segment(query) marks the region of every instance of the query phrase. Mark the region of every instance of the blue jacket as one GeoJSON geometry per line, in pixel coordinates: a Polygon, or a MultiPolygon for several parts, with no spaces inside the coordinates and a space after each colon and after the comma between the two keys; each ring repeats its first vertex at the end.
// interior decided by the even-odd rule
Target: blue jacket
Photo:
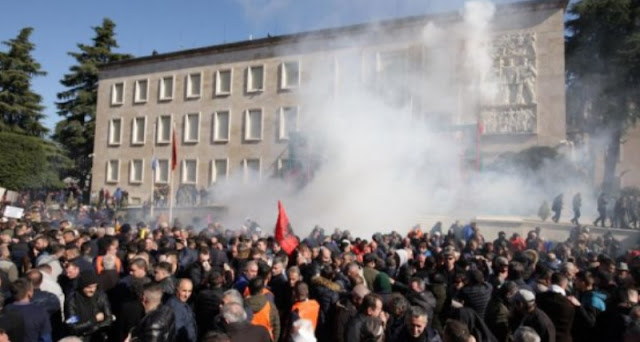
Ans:
{"type": "Polygon", "coordinates": [[[166,305],[173,311],[175,318],[175,329],[176,333],[174,341],[197,342],[197,329],[195,315],[189,305],[180,301],[174,295],[167,300],[166,305]]]}
{"type": "Polygon", "coordinates": [[[6,311],[13,311],[18,313],[23,317],[25,325],[25,334],[23,342],[52,342],[50,319],[45,309],[37,305],[29,303],[25,304],[19,303],[13,303],[6,307],[6,311]]]}
{"type": "Polygon", "coordinates": [[[592,290],[584,293],[581,297],[581,304],[586,307],[591,307],[596,309],[601,312],[604,312],[606,309],[606,302],[607,298],[606,294],[600,292],[596,290],[592,290]]]}

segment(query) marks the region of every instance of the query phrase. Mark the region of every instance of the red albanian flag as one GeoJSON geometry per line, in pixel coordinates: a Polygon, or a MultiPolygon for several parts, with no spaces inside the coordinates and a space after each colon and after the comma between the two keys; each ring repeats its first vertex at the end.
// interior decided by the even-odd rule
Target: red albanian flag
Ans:
{"type": "Polygon", "coordinates": [[[282,201],[278,201],[278,216],[275,228],[275,239],[281,246],[284,251],[289,255],[295,250],[299,243],[295,236],[293,235],[291,226],[288,218],[284,208],[281,202],[282,201]]]}

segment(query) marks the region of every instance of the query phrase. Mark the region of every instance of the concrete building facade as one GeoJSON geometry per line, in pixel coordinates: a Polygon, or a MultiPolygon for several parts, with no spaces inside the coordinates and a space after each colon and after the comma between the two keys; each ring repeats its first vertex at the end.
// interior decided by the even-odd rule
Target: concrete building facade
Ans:
{"type": "MultiPolygon", "coordinates": [[[[329,65],[321,72],[329,81],[320,88],[328,97],[339,96],[344,74],[358,73],[362,79],[384,80],[384,71],[414,74],[428,65],[421,35],[426,25],[432,22],[448,31],[459,30],[463,22],[459,13],[423,16],[246,41],[138,58],[107,65],[100,72],[92,178],[92,194],[106,188],[112,193],[116,188],[127,189],[133,203],[150,200],[153,187],[167,185],[172,177],[174,186],[187,185],[199,189],[208,187],[235,174],[250,182],[277,175],[285,164],[290,138],[312,111],[302,96],[318,71],[317,64],[329,65]],[[171,173],[171,148],[175,136],[178,150],[176,170],[171,173]],[[342,55],[357,56],[357,65],[340,63],[342,55]]],[[[447,50],[451,79],[448,92],[455,94],[454,104],[444,119],[448,124],[462,126],[481,122],[483,127],[480,146],[483,158],[493,158],[501,153],[538,145],[556,145],[566,137],[564,74],[564,11],[568,1],[546,0],[498,6],[492,26],[490,55],[492,59],[491,82],[498,90],[493,98],[470,101],[463,84],[466,76],[461,56],[467,46],[463,38],[451,45],[456,47],[447,50]]],[[[397,100],[405,104],[410,100],[414,114],[429,116],[428,105],[415,98],[398,93],[399,88],[387,83],[384,93],[398,96],[397,100]]]]}

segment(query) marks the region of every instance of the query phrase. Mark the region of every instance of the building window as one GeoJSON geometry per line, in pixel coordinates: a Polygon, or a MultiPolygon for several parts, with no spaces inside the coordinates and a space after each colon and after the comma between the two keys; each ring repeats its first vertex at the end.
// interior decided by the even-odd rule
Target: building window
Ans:
{"type": "Polygon", "coordinates": [[[137,80],[135,83],[134,98],[134,102],[137,103],[143,103],[147,102],[148,94],[148,80],[144,79],[145,80],[137,80]]]}
{"type": "Polygon", "coordinates": [[[182,175],[181,179],[183,184],[193,184],[197,183],[197,164],[198,164],[196,159],[189,159],[183,160],[182,167],[182,175]]]}
{"type": "Polygon", "coordinates": [[[213,142],[228,142],[230,133],[230,115],[229,111],[218,111],[213,114],[213,142]]]}
{"type": "Polygon", "coordinates": [[[183,135],[184,139],[183,142],[188,143],[197,143],[199,140],[200,116],[200,113],[192,113],[185,115],[184,124],[184,131],[183,135]]]}
{"type": "Polygon", "coordinates": [[[157,164],[155,172],[155,182],[160,184],[164,184],[168,183],[169,175],[169,160],[167,159],[158,159],[157,164]]]}
{"type": "Polygon", "coordinates": [[[132,145],[142,145],[145,143],[146,123],[146,117],[139,117],[133,119],[132,126],[132,145]]]}
{"type": "Polygon", "coordinates": [[[159,99],[162,101],[167,101],[173,99],[174,83],[174,77],[172,76],[166,76],[160,79],[159,88],[159,99]]]}
{"type": "Polygon", "coordinates": [[[111,104],[114,105],[122,105],[124,102],[124,90],[125,86],[123,82],[119,82],[112,85],[111,96],[111,104]]]}
{"type": "Polygon", "coordinates": [[[262,121],[263,123],[262,110],[260,109],[252,109],[245,112],[245,140],[252,141],[262,140],[262,121]]]}
{"type": "Polygon", "coordinates": [[[218,159],[212,160],[211,165],[211,184],[218,183],[222,182],[226,180],[228,176],[228,159],[218,159]]]}
{"type": "Polygon", "coordinates": [[[289,140],[291,132],[298,132],[298,107],[281,107],[279,115],[279,139],[284,140],[289,140]]]}
{"type": "Polygon", "coordinates": [[[111,119],[109,125],[109,135],[108,133],[109,140],[108,138],[109,145],[120,145],[121,143],[121,135],[122,131],[121,128],[121,124],[122,120],[118,118],[116,119],[111,119]]]}
{"type": "Polygon", "coordinates": [[[106,182],[111,183],[117,183],[119,180],[119,160],[110,160],[107,162],[106,181],[106,182]]]}
{"type": "Polygon", "coordinates": [[[244,159],[243,162],[244,176],[244,180],[245,184],[254,184],[259,182],[261,175],[260,164],[260,159],[244,159]]]}
{"type": "Polygon", "coordinates": [[[247,92],[258,92],[264,90],[264,66],[250,66],[247,70],[247,92]]]}
{"type": "Polygon", "coordinates": [[[199,98],[201,94],[201,79],[202,75],[198,72],[199,73],[193,73],[188,75],[187,78],[187,82],[186,97],[189,98],[199,98]]]}
{"type": "Polygon", "coordinates": [[[130,183],[142,183],[143,180],[144,164],[142,159],[135,159],[130,162],[130,173],[129,177],[130,183]]]}
{"type": "Polygon", "coordinates": [[[220,70],[216,72],[215,87],[215,95],[218,96],[230,95],[232,86],[232,72],[231,68],[226,70],[220,70]]]}
{"type": "Polygon", "coordinates": [[[280,178],[284,178],[286,171],[290,169],[291,168],[290,164],[291,162],[289,159],[279,158],[277,164],[276,177],[280,178]]]}
{"type": "Polygon", "coordinates": [[[298,61],[289,61],[281,63],[281,89],[287,89],[298,88],[300,81],[300,65],[298,61]]]}
{"type": "Polygon", "coordinates": [[[163,115],[158,117],[157,126],[157,144],[166,144],[170,143],[171,139],[171,115],[163,115]]]}

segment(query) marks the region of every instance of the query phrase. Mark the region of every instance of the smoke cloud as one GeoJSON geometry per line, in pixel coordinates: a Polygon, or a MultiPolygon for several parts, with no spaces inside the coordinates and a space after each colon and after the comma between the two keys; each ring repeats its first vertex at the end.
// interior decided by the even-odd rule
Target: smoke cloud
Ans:
{"type": "MultiPolygon", "coordinates": [[[[228,214],[222,221],[230,228],[235,228],[249,217],[268,229],[276,220],[277,199],[283,200],[295,232],[303,236],[317,224],[328,230],[335,228],[348,229],[357,236],[369,236],[376,231],[405,231],[429,215],[438,215],[467,220],[478,215],[514,215],[535,216],[543,198],[549,201],[559,192],[583,191],[583,198],[593,193],[579,178],[570,182],[559,178],[565,163],[544,161],[533,177],[521,169],[487,170],[477,174],[474,163],[465,162],[464,154],[476,143],[468,134],[455,129],[461,125],[474,126],[478,121],[472,105],[496,94],[491,79],[492,60],[488,49],[495,7],[490,1],[468,1],[460,13],[463,20],[452,29],[431,21],[414,36],[401,37],[378,26],[375,40],[399,42],[399,50],[383,46],[373,48],[369,38],[345,38],[332,44],[344,47],[329,53],[323,53],[302,64],[303,82],[299,90],[300,116],[299,128],[309,145],[310,154],[302,154],[303,158],[320,161],[311,181],[302,188],[269,175],[274,165],[263,165],[262,181],[258,184],[243,184],[245,175],[236,174],[226,184],[217,186],[214,191],[216,201],[228,205],[228,214]],[[414,51],[402,46],[401,41],[421,41],[420,51],[423,57],[417,69],[409,57],[414,51]],[[458,68],[462,68],[464,77],[459,77],[458,68]]],[[[305,42],[293,49],[287,49],[283,54],[306,50],[305,42]]],[[[570,202],[570,196],[565,195],[565,203],[570,202]]]]}

